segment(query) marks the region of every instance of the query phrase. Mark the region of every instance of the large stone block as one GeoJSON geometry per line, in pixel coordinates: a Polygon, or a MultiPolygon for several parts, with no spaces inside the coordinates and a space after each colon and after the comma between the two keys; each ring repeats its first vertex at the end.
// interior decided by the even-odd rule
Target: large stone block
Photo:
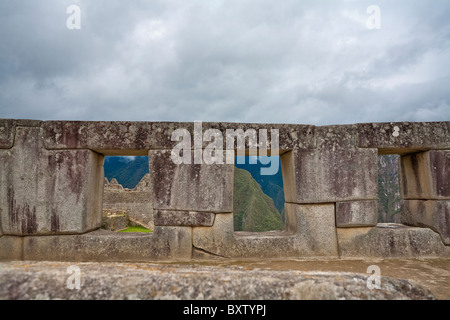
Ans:
{"type": "Polygon", "coordinates": [[[16,130],[16,127],[40,127],[44,122],[40,120],[18,119],[0,119],[0,149],[9,149],[13,147],[16,130]]]}
{"type": "Polygon", "coordinates": [[[377,227],[345,228],[337,228],[338,241],[339,245],[339,253],[342,258],[351,257],[402,258],[406,258],[429,257],[433,258],[438,257],[450,257],[450,247],[446,247],[442,242],[438,234],[430,229],[426,228],[407,227],[407,226],[395,224],[378,224],[377,227]]]}
{"type": "MultiPolygon", "coordinates": [[[[43,125],[45,132],[45,146],[49,149],[91,149],[106,155],[121,155],[125,154],[145,155],[148,149],[172,149],[178,142],[172,140],[172,133],[178,129],[186,129],[191,137],[191,146],[194,147],[194,122],[117,122],[99,121],[95,122],[83,121],[46,121],[43,125]]],[[[200,122],[202,134],[209,129],[218,129],[222,135],[225,150],[227,130],[255,130],[258,141],[260,141],[259,130],[267,130],[269,146],[271,139],[271,129],[277,129],[279,134],[280,149],[309,148],[314,148],[314,125],[268,124],[200,122]]],[[[201,146],[205,147],[208,143],[204,140],[201,146]]]]}
{"type": "Polygon", "coordinates": [[[401,221],[406,225],[429,228],[438,233],[445,245],[450,245],[450,201],[440,201],[430,200],[426,201],[422,200],[403,200],[401,221]]]}
{"type": "Polygon", "coordinates": [[[336,202],[336,227],[361,227],[376,226],[378,218],[377,204],[377,200],[367,200],[363,201],[356,201],[336,202]]]}
{"type": "Polygon", "coordinates": [[[157,226],[212,226],[214,222],[215,215],[214,213],[206,212],[180,211],[156,210],[154,217],[154,224],[157,226]]]}
{"type": "Polygon", "coordinates": [[[377,200],[377,180],[378,176],[377,161],[377,149],[359,149],[355,146],[356,132],[354,126],[328,126],[316,128],[317,148],[310,150],[303,150],[295,149],[282,155],[281,157],[283,180],[286,192],[286,201],[294,203],[315,203],[357,200],[377,200]]]}
{"type": "MultiPolygon", "coordinates": [[[[163,249],[161,253],[158,253],[158,257],[161,259],[166,259],[168,258],[176,260],[184,260],[192,258],[192,228],[183,226],[155,226],[155,229],[153,233],[154,237],[154,249],[159,250],[163,249]]],[[[153,250],[152,255],[154,251],[156,250],[153,250]]]]}
{"type": "Polygon", "coordinates": [[[149,169],[151,173],[150,178],[151,182],[150,186],[155,209],[167,210],[194,211],[221,212],[233,212],[233,182],[234,164],[193,164],[176,164],[171,160],[171,150],[161,150],[155,151],[151,150],[149,153],[149,169]]]}
{"type": "Polygon", "coordinates": [[[64,233],[83,233],[101,226],[101,206],[103,185],[103,156],[89,150],[53,151],[48,151],[43,148],[42,139],[42,129],[38,127],[17,127],[14,148],[6,150],[0,150],[0,161],[3,165],[0,169],[0,199],[2,228],[4,234],[13,235],[40,235],[64,233]]]}
{"type": "Polygon", "coordinates": [[[323,204],[301,205],[286,203],[285,208],[287,223],[287,230],[296,235],[296,245],[300,248],[300,252],[309,256],[335,256],[338,254],[337,249],[336,226],[335,217],[335,208],[334,204],[323,204]]]}
{"type": "Polygon", "coordinates": [[[450,200],[450,150],[432,150],[430,151],[402,156],[400,163],[400,183],[403,199],[421,199],[450,200]]]}
{"type": "MultiPolygon", "coordinates": [[[[267,148],[271,149],[273,145],[273,138],[275,138],[275,132],[278,132],[278,146],[281,151],[296,149],[310,149],[315,148],[315,126],[309,125],[279,124],[238,123],[225,123],[203,122],[202,127],[204,132],[209,129],[215,129],[219,130],[224,138],[224,150],[225,148],[227,134],[230,138],[234,138],[234,144],[232,149],[238,149],[236,134],[239,136],[240,129],[243,137],[247,133],[246,148],[247,150],[251,146],[255,146],[260,147],[259,143],[261,142],[263,136],[259,133],[263,132],[266,134],[265,138],[267,138],[267,148]],[[256,144],[250,143],[251,139],[247,138],[252,137],[253,132],[256,144]]],[[[203,147],[206,147],[207,143],[203,143],[203,147]]]]}
{"type": "Polygon", "coordinates": [[[417,123],[411,122],[391,122],[389,123],[374,123],[358,124],[358,146],[366,148],[378,148],[380,154],[402,154],[427,150],[432,149],[450,149],[450,122],[421,122],[417,123]]]}
{"type": "Polygon", "coordinates": [[[128,221],[128,216],[125,214],[107,214],[109,215],[104,215],[102,221],[102,228],[107,230],[116,231],[126,229],[128,225],[129,219],[128,221]]]}
{"type": "Polygon", "coordinates": [[[199,249],[213,256],[226,256],[239,255],[241,252],[236,252],[235,247],[236,247],[235,242],[233,222],[233,216],[232,212],[227,214],[220,214],[216,215],[213,226],[211,227],[193,227],[193,244],[194,248],[199,249]]]}
{"type": "Polygon", "coordinates": [[[80,235],[36,236],[32,236],[24,237],[24,260],[47,261],[131,261],[172,260],[184,260],[191,259],[192,253],[192,229],[189,227],[156,227],[153,233],[120,233],[104,230],[99,230],[80,235]]]}
{"type": "Polygon", "coordinates": [[[23,260],[23,237],[11,236],[4,236],[0,238],[0,261],[23,260]]]}
{"type": "Polygon", "coordinates": [[[151,122],[99,121],[94,122],[84,121],[46,121],[43,126],[44,130],[44,135],[45,147],[49,149],[91,149],[106,155],[141,155],[146,156],[149,149],[171,149],[178,143],[171,140],[172,132],[177,129],[183,128],[189,130],[193,139],[193,123],[161,122],[151,122]]]}

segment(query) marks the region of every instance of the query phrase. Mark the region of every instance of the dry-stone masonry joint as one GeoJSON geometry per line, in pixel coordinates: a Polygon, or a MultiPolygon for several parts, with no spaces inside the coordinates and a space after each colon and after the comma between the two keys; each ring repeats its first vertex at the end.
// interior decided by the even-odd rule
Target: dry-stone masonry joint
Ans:
{"type": "MultiPolygon", "coordinates": [[[[320,126],[296,124],[201,123],[201,130],[213,129],[224,137],[231,130],[237,135],[254,129],[257,138],[265,131],[278,130],[278,143],[285,193],[285,226],[283,230],[259,233],[233,232],[233,206],[234,164],[173,163],[170,152],[179,143],[171,138],[176,129],[184,129],[193,137],[190,145],[194,146],[196,124],[185,122],[44,121],[20,119],[0,119],[0,260],[107,261],[130,261],[185,260],[207,258],[311,258],[378,257],[382,258],[413,257],[450,257],[450,122],[405,122],[320,126]],[[377,224],[378,169],[376,156],[380,154],[397,154],[401,156],[399,169],[401,193],[404,199],[402,225],[377,224]],[[134,190],[124,190],[114,181],[104,181],[103,160],[106,155],[148,155],[150,172],[134,190]],[[102,229],[102,210],[123,210],[130,219],[151,229],[151,233],[120,233],[102,229]]],[[[267,141],[268,153],[274,152],[271,141],[267,141]]],[[[208,144],[204,140],[199,147],[206,148],[208,144]]],[[[247,140],[246,153],[251,149],[247,140]]]]}

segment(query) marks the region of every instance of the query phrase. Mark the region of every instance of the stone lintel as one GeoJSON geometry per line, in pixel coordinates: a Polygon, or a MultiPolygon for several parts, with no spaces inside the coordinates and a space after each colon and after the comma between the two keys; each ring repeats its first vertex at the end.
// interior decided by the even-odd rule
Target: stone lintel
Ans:
{"type": "Polygon", "coordinates": [[[433,149],[450,149],[450,122],[400,122],[378,123],[371,123],[357,124],[358,132],[358,146],[364,148],[378,148],[381,154],[405,154],[433,149]]]}
{"type": "MultiPolygon", "coordinates": [[[[147,150],[170,150],[180,141],[172,141],[172,135],[175,130],[183,130],[190,135],[190,145],[194,149],[194,122],[140,122],[118,121],[45,121],[42,125],[45,131],[45,148],[50,149],[91,149],[106,155],[123,155],[124,151],[128,155],[144,155],[147,150]]],[[[315,148],[314,133],[315,125],[278,124],[226,123],[206,122],[201,122],[202,137],[197,137],[198,141],[202,140],[201,145],[204,149],[210,142],[203,139],[203,134],[209,129],[218,130],[223,138],[223,149],[226,149],[227,129],[230,132],[238,130],[249,133],[256,132],[257,143],[261,141],[260,130],[267,131],[267,147],[271,149],[272,134],[271,129],[279,130],[279,147],[282,151],[297,148],[315,148]]],[[[247,148],[251,145],[247,139],[246,144],[247,148]]],[[[235,148],[237,147],[235,140],[235,148]]]]}

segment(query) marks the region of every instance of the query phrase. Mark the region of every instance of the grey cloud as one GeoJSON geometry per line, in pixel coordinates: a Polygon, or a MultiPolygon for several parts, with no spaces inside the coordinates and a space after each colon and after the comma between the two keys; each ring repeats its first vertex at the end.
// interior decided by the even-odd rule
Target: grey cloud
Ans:
{"type": "Polygon", "coordinates": [[[447,84],[450,76],[450,46],[450,6],[447,1],[435,1],[432,6],[421,1],[380,1],[382,30],[368,30],[365,24],[366,10],[372,1],[214,1],[69,1],[24,1],[1,1],[0,7],[0,117],[50,119],[105,120],[138,120],[278,122],[322,124],[382,121],[420,121],[449,120],[450,95],[447,84]],[[82,11],[82,30],[68,30],[65,25],[66,9],[69,4],[78,4],[82,11]]]}

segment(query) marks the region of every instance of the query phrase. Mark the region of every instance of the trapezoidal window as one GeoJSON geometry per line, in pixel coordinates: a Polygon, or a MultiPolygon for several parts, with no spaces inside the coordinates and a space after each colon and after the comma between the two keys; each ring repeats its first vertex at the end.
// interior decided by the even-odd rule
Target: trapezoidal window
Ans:
{"type": "Polygon", "coordinates": [[[104,163],[104,172],[105,176],[103,198],[103,204],[102,215],[103,223],[102,228],[113,231],[124,232],[150,232],[154,229],[153,218],[153,212],[149,187],[149,168],[147,156],[106,156],[104,163]]]}
{"type": "Polygon", "coordinates": [[[399,155],[394,154],[378,155],[378,223],[396,223],[401,224],[401,215],[402,201],[399,184],[399,155]]]}
{"type": "Polygon", "coordinates": [[[278,162],[274,170],[268,170],[273,164],[263,164],[260,158],[256,156],[235,157],[233,201],[233,211],[234,231],[261,232],[267,231],[284,230],[284,206],[285,200],[280,158],[271,157],[271,161],[278,162]]]}

